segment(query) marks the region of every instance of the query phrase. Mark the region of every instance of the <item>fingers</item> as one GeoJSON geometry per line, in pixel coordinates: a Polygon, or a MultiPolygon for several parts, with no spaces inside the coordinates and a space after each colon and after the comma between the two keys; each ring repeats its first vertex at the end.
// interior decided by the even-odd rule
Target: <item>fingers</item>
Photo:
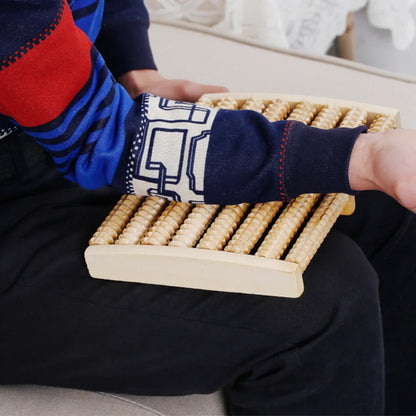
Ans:
{"type": "Polygon", "coordinates": [[[118,80],[125,88],[133,99],[138,95],[145,92],[165,98],[179,101],[196,102],[203,94],[212,93],[223,93],[229,90],[222,86],[202,84],[186,80],[172,80],[164,78],[157,70],[144,69],[142,70],[132,70],[120,76],[118,80]]]}
{"type": "Polygon", "coordinates": [[[192,102],[196,102],[203,94],[212,93],[223,93],[228,91],[226,87],[202,84],[184,80],[168,80],[163,83],[159,84],[157,90],[159,95],[165,98],[177,100],[182,101],[192,102]]]}
{"type": "Polygon", "coordinates": [[[210,93],[224,93],[228,91],[228,89],[224,87],[220,86],[208,85],[194,83],[190,82],[192,83],[185,85],[184,89],[183,100],[185,101],[196,102],[202,95],[210,93]]]}

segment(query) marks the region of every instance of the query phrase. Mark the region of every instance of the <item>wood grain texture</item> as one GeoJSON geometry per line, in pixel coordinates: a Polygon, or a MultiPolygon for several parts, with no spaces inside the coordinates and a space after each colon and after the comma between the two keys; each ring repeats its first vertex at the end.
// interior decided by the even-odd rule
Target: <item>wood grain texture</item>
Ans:
{"type": "MultiPolygon", "coordinates": [[[[171,202],[159,197],[123,195],[91,238],[85,256],[91,277],[204,289],[289,297],[299,297],[303,291],[302,273],[306,268],[340,214],[352,214],[355,205],[354,198],[344,194],[304,194],[289,202],[275,201],[253,205],[246,203],[225,206],[215,205],[196,205],[180,202],[171,202]]],[[[366,123],[370,133],[391,129],[400,126],[399,114],[397,110],[372,105],[315,97],[268,94],[207,94],[198,101],[198,105],[210,108],[257,111],[270,121],[295,120],[323,129],[338,127],[352,128],[366,123]]]]}

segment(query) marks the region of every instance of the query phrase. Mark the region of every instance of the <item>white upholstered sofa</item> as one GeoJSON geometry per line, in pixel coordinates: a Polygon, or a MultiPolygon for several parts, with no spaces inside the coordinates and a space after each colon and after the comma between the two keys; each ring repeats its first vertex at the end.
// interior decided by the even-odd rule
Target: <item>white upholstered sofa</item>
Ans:
{"type": "MultiPolygon", "coordinates": [[[[225,85],[233,92],[270,92],[332,97],[399,108],[401,112],[402,126],[416,129],[416,79],[400,77],[361,65],[330,57],[317,57],[285,50],[269,49],[234,38],[219,37],[208,30],[202,31],[187,25],[173,25],[157,23],[151,26],[151,42],[160,71],[167,77],[193,79],[201,82],[225,85]]],[[[220,393],[205,396],[201,395],[165,398],[149,397],[138,397],[37,386],[0,386],[0,416],[80,416],[196,415],[218,415],[225,414],[224,404],[220,393]]]]}

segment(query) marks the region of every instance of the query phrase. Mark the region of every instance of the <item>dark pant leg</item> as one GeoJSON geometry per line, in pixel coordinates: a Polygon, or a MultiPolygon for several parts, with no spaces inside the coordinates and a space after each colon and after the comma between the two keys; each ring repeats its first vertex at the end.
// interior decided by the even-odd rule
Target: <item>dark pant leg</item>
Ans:
{"type": "Polygon", "coordinates": [[[386,414],[416,414],[416,305],[415,301],[416,289],[416,215],[400,206],[396,201],[380,192],[363,192],[357,198],[357,211],[353,216],[343,218],[337,223],[337,228],[351,236],[361,247],[376,270],[380,280],[380,296],[384,331],[386,366],[386,414]]]}
{"type": "Polygon", "coordinates": [[[381,329],[375,273],[355,243],[339,233],[332,233],[305,274],[305,294],[299,299],[284,299],[95,280],[88,276],[82,254],[89,238],[118,197],[106,190],[90,192],[69,184],[55,175],[49,166],[40,164],[14,182],[15,190],[8,185],[2,187],[5,197],[0,205],[0,274],[2,281],[0,300],[0,383],[30,383],[139,394],[170,395],[211,392],[228,385],[233,412],[239,413],[266,414],[380,414],[383,408],[383,369],[381,329]]]}

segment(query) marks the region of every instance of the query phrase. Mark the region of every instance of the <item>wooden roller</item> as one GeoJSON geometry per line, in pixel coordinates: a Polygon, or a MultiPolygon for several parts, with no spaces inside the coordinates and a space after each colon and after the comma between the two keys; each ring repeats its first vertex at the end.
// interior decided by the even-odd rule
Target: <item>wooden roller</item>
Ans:
{"type": "MultiPolygon", "coordinates": [[[[287,202],[275,201],[251,205],[247,203],[223,206],[171,202],[159,197],[140,197],[123,195],[92,237],[85,254],[91,277],[212,290],[289,297],[299,297],[303,291],[302,274],[339,216],[352,214],[355,205],[353,197],[343,194],[305,194],[287,202]]],[[[323,98],[269,94],[207,94],[198,101],[198,105],[213,108],[237,110],[252,110],[260,113],[270,121],[295,120],[322,129],[341,127],[350,128],[366,123],[370,133],[395,128],[400,125],[398,110],[369,105],[323,98]]]]}

